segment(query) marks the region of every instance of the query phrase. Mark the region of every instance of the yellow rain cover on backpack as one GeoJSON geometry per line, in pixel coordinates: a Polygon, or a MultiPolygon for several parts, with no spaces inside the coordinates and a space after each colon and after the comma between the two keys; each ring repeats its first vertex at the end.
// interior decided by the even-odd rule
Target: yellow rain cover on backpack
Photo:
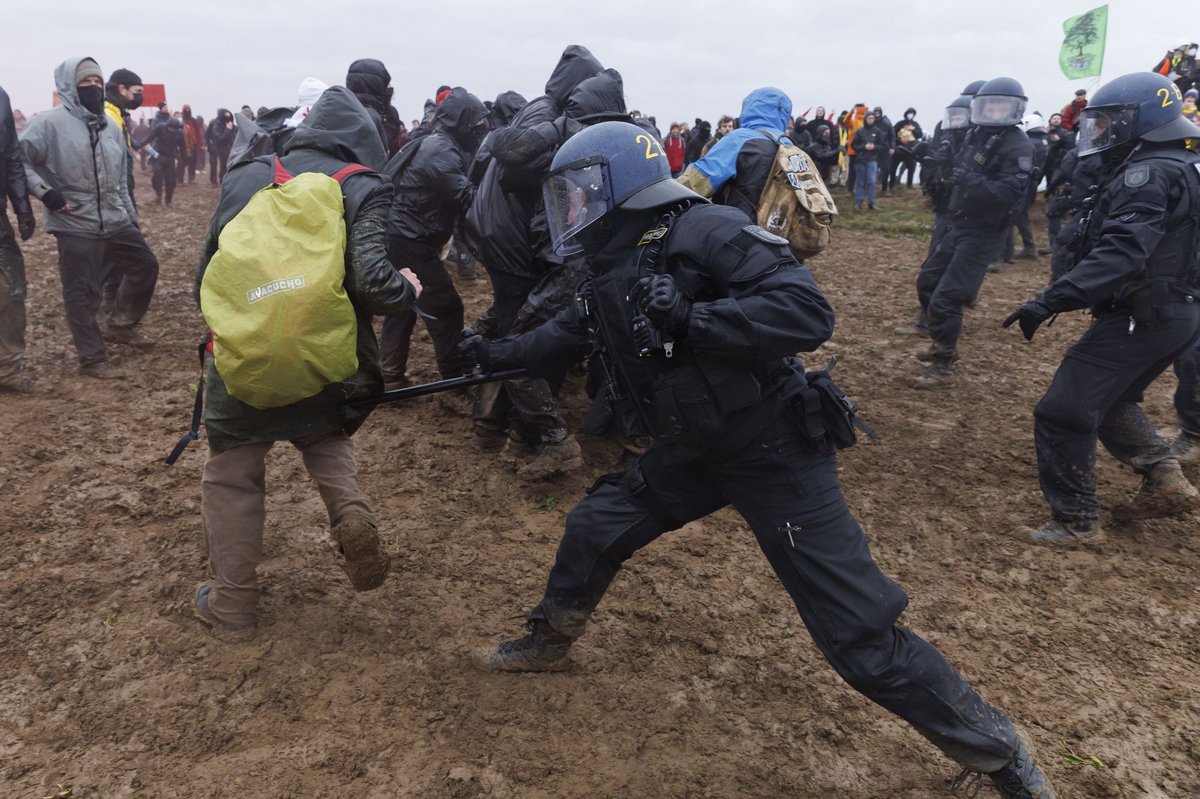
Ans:
{"type": "Polygon", "coordinates": [[[230,395],[256,408],[281,407],[318,394],[326,385],[348,379],[358,371],[356,314],[344,288],[346,233],[341,179],[345,170],[332,177],[314,172],[291,177],[276,159],[275,183],[258,191],[221,232],[217,249],[206,270],[200,288],[201,310],[213,335],[213,362],[230,395]]]}

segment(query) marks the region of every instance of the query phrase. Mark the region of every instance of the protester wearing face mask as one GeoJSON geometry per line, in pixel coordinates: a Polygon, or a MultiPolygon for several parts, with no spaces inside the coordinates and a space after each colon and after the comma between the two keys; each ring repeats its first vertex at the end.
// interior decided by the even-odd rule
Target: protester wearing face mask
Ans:
{"type": "Polygon", "coordinates": [[[156,284],[159,266],[139,229],[129,187],[130,150],[119,127],[106,115],[104,82],[100,67],[92,58],[71,58],[55,70],[55,83],[62,105],[33,117],[19,140],[30,192],[45,205],[45,229],[57,238],[65,311],[83,375],[107,379],[124,377],[123,371],[110,362],[106,342],[147,348],[153,343],[135,328],[147,311],[156,284]],[[99,320],[102,276],[113,267],[122,273],[110,318],[99,320]]]}

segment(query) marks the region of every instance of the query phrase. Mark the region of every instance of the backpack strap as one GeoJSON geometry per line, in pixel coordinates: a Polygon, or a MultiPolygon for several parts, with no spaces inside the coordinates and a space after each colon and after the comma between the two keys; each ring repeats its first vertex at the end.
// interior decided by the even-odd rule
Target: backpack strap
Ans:
{"type": "Polygon", "coordinates": [[[190,443],[201,438],[199,430],[202,420],[206,372],[205,367],[205,352],[212,352],[212,333],[210,332],[198,343],[198,350],[200,365],[200,375],[198,380],[195,400],[190,428],[179,440],[164,462],[169,466],[175,463],[190,443]]]}
{"type": "Polygon", "coordinates": [[[274,159],[273,172],[273,183],[276,185],[282,185],[294,177],[283,165],[280,158],[277,155],[274,159]]]}
{"type": "Polygon", "coordinates": [[[345,179],[354,174],[372,171],[369,167],[359,164],[351,163],[329,176],[340,184],[344,182],[345,179]]]}

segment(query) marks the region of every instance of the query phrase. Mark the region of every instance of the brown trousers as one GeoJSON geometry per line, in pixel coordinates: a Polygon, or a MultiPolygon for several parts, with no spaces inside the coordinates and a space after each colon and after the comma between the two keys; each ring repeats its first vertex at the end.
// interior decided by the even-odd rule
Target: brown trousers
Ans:
{"type": "MultiPolygon", "coordinates": [[[[265,515],[265,459],[272,443],[243,445],[222,451],[209,450],[202,477],[202,516],[214,585],[209,596],[209,609],[223,622],[232,625],[253,624],[259,597],[256,569],[262,558],[265,515]]],[[[374,520],[373,512],[358,483],[353,444],[348,436],[337,434],[311,442],[291,442],[300,450],[306,470],[316,483],[329,515],[331,528],[349,515],[362,515],[374,520]]]]}

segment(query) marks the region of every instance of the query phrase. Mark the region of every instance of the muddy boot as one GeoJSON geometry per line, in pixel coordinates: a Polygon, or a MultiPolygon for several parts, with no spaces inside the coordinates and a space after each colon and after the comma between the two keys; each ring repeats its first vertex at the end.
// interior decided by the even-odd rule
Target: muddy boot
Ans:
{"type": "Polygon", "coordinates": [[[1036,764],[1024,735],[1018,733],[1015,752],[1011,761],[1000,769],[987,775],[1000,794],[1005,799],[1056,799],[1056,794],[1049,780],[1036,764]]]}
{"type": "Polygon", "coordinates": [[[568,434],[566,438],[556,442],[543,443],[536,457],[530,462],[519,468],[517,473],[519,478],[531,482],[545,480],[583,467],[584,463],[579,445],[576,439],[568,434]]]}
{"type": "Polygon", "coordinates": [[[123,344],[140,349],[149,349],[154,347],[154,342],[135,328],[115,325],[110,323],[105,326],[104,337],[107,342],[123,344]]]}
{"type": "Polygon", "coordinates": [[[894,328],[894,333],[898,335],[907,335],[928,337],[929,333],[928,328],[919,324],[915,323],[910,325],[901,326],[894,328]]]}
{"type": "Polygon", "coordinates": [[[1038,528],[1021,528],[1020,533],[1034,543],[1061,546],[1096,540],[1102,537],[1102,531],[1098,522],[1094,520],[1068,520],[1052,519],[1038,528]]]}
{"type": "Polygon", "coordinates": [[[1181,432],[1177,438],[1170,444],[1170,449],[1176,460],[1181,463],[1189,463],[1200,460],[1200,437],[1186,432],[1181,432]]]}
{"type": "Polygon", "coordinates": [[[1016,257],[1021,260],[1035,260],[1038,256],[1038,249],[1034,246],[1028,246],[1023,248],[1019,254],[1016,257]]]}
{"type": "Polygon", "coordinates": [[[1114,516],[1122,520],[1130,520],[1168,517],[1182,515],[1200,508],[1200,491],[1184,476],[1178,460],[1172,457],[1155,464],[1145,474],[1139,491],[1130,501],[1114,508],[1114,516]]]}
{"type": "Polygon", "coordinates": [[[932,343],[926,348],[914,353],[914,358],[921,363],[930,364],[934,363],[937,359],[939,349],[937,345],[932,343]]]}
{"type": "Polygon", "coordinates": [[[473,433],[473,444],[476,449],[482,451],[497,451],[503,448],[508,441],[508,431],[504,429],[499,429],[478,423],[475,423],[473,433]]]}
{"type": "Polygon", "coordinates": [[[996,261],[998,262],[989,263],[986,269],[987,273],[992,274],[997,274],[1003,272],[1004,264],[1010,262],[1006,260],[1005,262],[996,261]]]}
{"type": "Polygon", "coordinates": [[[924,373],[917,377],[913,383],[913,387],[921,389],[932,389],[946,385],[953,381],[955,375],[954,368],[955,358],[937,355],[932,361],[924,373]]]}
{"type": "Polygon", "coordinates": [[[193,605],[193,612],[196,618],[208,626],[211,634],[220,640],[230,643],[239,643],[251,640],[256,635],[256,627],[253,623],[240,625],[231,625],[220,620],[211,610],[209,606],[209,595],[213,586],[213,581],[208,581],[198,586],[193,605]]]}
{"type": "Polygon", "coordinates": [[[382,552],[375,522],[366,516],[354,514],[344,517],[332,531],[332,536],[345,560],[343,568],[356,591],[369,591],[382,585],[388,573],[391,560],[382,552]]]}
{"type": "Polygon", "coordinates": [[[488,648],[477,651],[474,656],[475,664],[484,670],[496,672],[511,672],[562,671],[570,668],[569,649],[575,639],[557,632],[544,620],[532,620],[526,624],[529,634],[522,638],[503,642],[494,649],[488,648]]]}
{"type": "Polygon", "coordinates": [[[30,394],[34,393],[34,387],[32,381],[20,373],[0,378],[0,392],[23,394],[30,394]]]}
{"type": "Polygon", "coordinates": [[[109,380],[125,379],[125,373],[122,369],[116,366],[109,361],[103,361],[85,365],[79,368],[79,374],[85,376],[98,379],[109,380]]]}

